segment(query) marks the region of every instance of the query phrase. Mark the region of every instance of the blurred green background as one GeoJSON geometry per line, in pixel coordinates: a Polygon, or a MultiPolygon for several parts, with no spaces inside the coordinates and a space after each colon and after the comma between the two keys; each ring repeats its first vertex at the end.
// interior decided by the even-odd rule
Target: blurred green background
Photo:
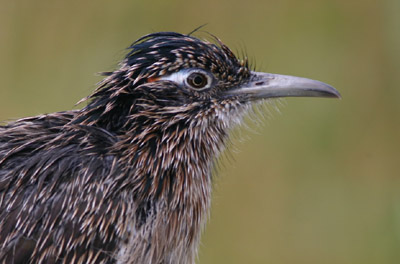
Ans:
{"type": "Polygon", "coordinates": [[[336,87],[342,94],[343,100],[305,98],[286,99],[278,114],[275,110],[264,126],[250,125],[257,133],[238,128],[239,138],[251,138],[243,143],[238,139],[229,159],[224,159],[215,184],[212,213],[202,240],[199,257],[200,264],[231,263],[350,263],[400,263],[400,0],[371,1],[326,0],[204,1],[45,1],[0,0],[0,121],[69,109],[81,98],[89,94],[101,78],[94,73],[113,69],[126,52],[125,48],[134,40],[147,33],[166,30],[187,33],[202,24],[209,23],[204,29],[216,35],[234,50],[246,50],[249,58],[256,62],[257,70],[308,77],[326,82],[336,87]]]}

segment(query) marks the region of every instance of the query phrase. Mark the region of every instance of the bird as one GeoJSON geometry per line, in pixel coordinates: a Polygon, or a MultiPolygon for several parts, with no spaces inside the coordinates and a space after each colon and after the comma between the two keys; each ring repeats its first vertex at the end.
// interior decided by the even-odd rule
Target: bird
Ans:
{"type": "Polygon", "coordinates": [[[45,263],[192,264],[196,262],[199,243],[210,210],[212,186],[212,171],[220,154],[224,151],[232,129],[241,123],[253,104],[279,97],[323,97],[340,98],[339,92],[330,85],[312,79],[254,71],[246,58],[239,58],[216,36],[201,39],[191,34],[171,32],[156,32],[141,37],[128,47],[126,55],[113,71],[103,73],[104,77],[92,94],[82,99],[87,104],[80,109],[45,114],[11,121],[0,126],[0,263],[45,263]]]}

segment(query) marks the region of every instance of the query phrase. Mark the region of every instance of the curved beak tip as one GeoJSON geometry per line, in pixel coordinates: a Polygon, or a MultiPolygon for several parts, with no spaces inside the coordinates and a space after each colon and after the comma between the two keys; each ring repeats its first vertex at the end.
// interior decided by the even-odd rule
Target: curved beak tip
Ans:
{"type": "MultiPolygon", "coordinates": [[[[333,87],[325,83],[317,81],[311,80],[314,83],[315,87],[311,89],[310,88],[311,93],[315,93],[315,96],[318,97],[322,97],[333,98],[342,99],[342,97],[340,93],[333,87]]],[[[307,95],[308,94],[304,95],[307,96],[307,95]]]]}

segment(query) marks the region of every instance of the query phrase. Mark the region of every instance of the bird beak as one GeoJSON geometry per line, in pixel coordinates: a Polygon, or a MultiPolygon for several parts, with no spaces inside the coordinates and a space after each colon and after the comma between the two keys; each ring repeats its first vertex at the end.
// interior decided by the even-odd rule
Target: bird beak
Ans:
{"type": "Polygon", "coordinates": [[[341,98],[340,94],[336,89],[329,85],[322,82],[305,78],[292,76],[257,72],[252,72],[251,74],[250,81],[247,82],[234,89],[226,91],[227,94],[231,96],[239,96],[251,101],[260,99],[282,97],[322,97],[341,98]]]}

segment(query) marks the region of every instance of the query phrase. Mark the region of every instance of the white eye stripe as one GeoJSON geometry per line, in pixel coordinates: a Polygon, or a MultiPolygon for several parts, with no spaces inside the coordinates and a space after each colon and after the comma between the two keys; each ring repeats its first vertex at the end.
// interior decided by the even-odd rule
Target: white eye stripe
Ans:
{"type": "Polygon", "coordinates": [[[179,85],[188,87],[194,89],[198,91],[204,90],[210,88],[213,83],[213,76],[209,73],[208,72],[201,69],[184,69],[166,76],[162,76],[159,80],[165,80],[174,82],[178,84],[179,85]],[[188,77],[194,73],[199,73],[207,79],[207,84],[203,87],[200,88],[194,87],[188,83],[188,77]]]}

